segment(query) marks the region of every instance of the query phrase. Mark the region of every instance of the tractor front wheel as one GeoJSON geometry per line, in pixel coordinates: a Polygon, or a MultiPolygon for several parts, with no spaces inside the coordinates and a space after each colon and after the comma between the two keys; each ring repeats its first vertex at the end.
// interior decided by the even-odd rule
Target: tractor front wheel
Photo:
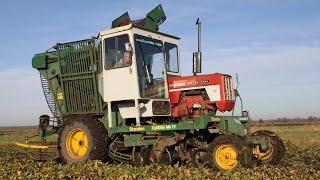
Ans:
{"type": "Polygon", "coordinates": [[[76,117],[67,121],[67,123],[63,125],[59,132],[58,144],[58,148],[60,156],[62,163],[71,163],[84,162],[89,159],[96,160],[106,160],[107,154],[108,139],[107,138],[107,132],[102,123],[98,120],[94,118],[90,117],[76,117]]]}
{"type": "Polygon", "coordinates": [[[240,166],[244,166],[243,167],[247,166],[252,163],[252,153],[251,153],[248,145],[244,139],[235,135],[221,135],[215,138],[211,143],[209,147],[210,155],[211,166],[215,169],[218,170],[232,170],[240,166]]]}

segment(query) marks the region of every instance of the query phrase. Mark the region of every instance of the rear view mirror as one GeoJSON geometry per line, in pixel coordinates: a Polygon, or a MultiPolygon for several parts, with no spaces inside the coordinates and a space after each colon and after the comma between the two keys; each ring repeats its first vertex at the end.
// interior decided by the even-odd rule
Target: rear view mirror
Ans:
{"type": "Polygon", "coordinates": [[[131,54],[133,54],[132,49],[131,43],[127,42],[126,44],[125,42],[125,47],[126,51],[131,52],[131,54]]]}

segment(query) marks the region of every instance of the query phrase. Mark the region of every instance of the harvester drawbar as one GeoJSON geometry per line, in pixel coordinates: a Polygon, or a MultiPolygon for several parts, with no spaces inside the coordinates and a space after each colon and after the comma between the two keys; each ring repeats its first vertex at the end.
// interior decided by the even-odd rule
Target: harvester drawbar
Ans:
{"type": "Polygon", "coordinates": [[[258,161],[262,163],[279,164],[284,154],[285,148],[282,141],[275,133],[268,131],[250,132],[249,112],[241,110],[238,116],[216,116],[217,111],[224,112],[233,111],[238,97],[242,101],[230,75],[219,73],[201,74],[201,66],[200,33],[201,21],[197,20],[199,31],[198,52],[193,53],[193,76],[181,76],[179,44],[179,38],[159,31],[159,25],[165,21],[166,17],[160,4],[141,20],[131,20],[127,12],[112,22],[112,29],[100,31],[97,37],[68,43],[58,43],[49,51],[35,55],[32,61],[32,66],[39,71],[46,101],[54,117],[44,115],[40,117],[39,136],[41,141],[37,143],[17,143],[17,145],[29,148],[49,148],[54,147],[58,149],[62,163],[84,163],[87,159],[107,161],[116,161],[141,165],[152,163],[170,163],[192,161],[195,166],[209,166],[219,170],[231,170],[241,166],[249,166],[258,161]],[[58,133],[58,138],[55,144],[46,142],[46,137],[58,133]]]}

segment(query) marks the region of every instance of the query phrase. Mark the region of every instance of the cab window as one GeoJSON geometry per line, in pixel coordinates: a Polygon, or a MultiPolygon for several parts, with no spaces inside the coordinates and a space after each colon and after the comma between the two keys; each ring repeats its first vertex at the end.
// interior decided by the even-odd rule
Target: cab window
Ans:
{"type": "Polygon", "coordinates": [[[129,42],[129,38],[127,34],[126,34],[118,36],[107,38],[104,40],[105,46],[105,66],[104,66],[106,70],[115,68],[124,67],[119,65],[120,64],[125,53],[125,43],[129,42]]]}
{"type": "Polygon", "coordinates": [[[165,45],[166,62],[166,67],[167,71],[171,72],[175,72],[178,73],[179,71],[178,60],[178,56],[177,45],[169,43],[166,42],[165,45]]]}

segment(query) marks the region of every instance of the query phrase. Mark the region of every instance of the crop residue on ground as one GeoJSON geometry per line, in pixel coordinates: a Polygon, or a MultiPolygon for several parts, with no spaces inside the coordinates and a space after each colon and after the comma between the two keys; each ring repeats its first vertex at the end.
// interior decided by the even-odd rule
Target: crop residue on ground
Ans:
{"type": "Polygon", "coordinates": [[[290,128],[282,127],[271,127],[263,128],[275,131],[284,140],[287,151],[284,158],[280,165],[276,166],[265,165],[261,165],[250,169],[246,168],[240,168],[233,171],[215,171],[209,168],[200,167],[196,168],[189,164],[181,166],[177,164],[172,166],[155,164],[147,166],[137,167],[127,164],[105,163],[97,161],[89,161],[84,164],[62,165],[56,161],[58,154],[55,149],[43,151],[42,157],[45,161],[38,161],[38,150],[30,150],[15,146],[12,141],[21,139],[21,135],[0,136],[0,179],[70,179],[68,178],[83,179],[91,178],[98,179],[102,178],[111,179],[188,179],[194,178],[197,179],[287,179],[320,179],[320,136],[319,127],[303,126],[290,128]]]}

